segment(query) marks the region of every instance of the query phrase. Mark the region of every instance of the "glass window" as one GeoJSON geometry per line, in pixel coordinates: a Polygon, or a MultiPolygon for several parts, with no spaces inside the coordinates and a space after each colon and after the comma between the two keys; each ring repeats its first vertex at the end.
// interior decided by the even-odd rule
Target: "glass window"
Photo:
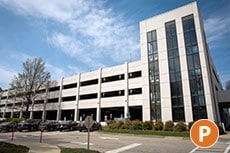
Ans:
{"type": "Polygon", "coordinates": [[[157,36],[156,31],[155,29],[153,32],[152,30],[152,41],[156,41],[157,40],[157,36]]]}
{"type": "Polygon", "coordinates": [[[181,74],[182,73],[178,72],[176,73],[175,74],[175,81],[180,81],[181,83],[181,74]]]}
{"type": "Polygon", "coordinates": [[[194,62],[193,60],[194,66],[194,68],[200,68],[200,63],[199,54],[194,54],[193,56],[194,62]]]}
{"type": "Polygon", "coordinates": [[[174,57],[178,57],[178,61],[179,59],[179,53],[178,48],[177,48],[173,50],[174,54],[174,57]]]}
{"type": "Polygon", "coordinates": [[[188,54],[192,54],[193,52],[193,50],[191,46],[187,46],[186,49],[186,53],[188,54]]]}
{"type": "Polygon", "coordinates": [[[171,38],[167,38],[167,47],[168,49],[172,49],[173,47],[173,42],[171,38]]]}
{"type": "Polygon", "coordinates": [[[168,57],[169,59],[174,57],[174,50],[170,49],[169,51],[168,49],[168,57]]]}
{"type": "Polygon", "coordinates": [[[196,35],[195,31],[193,30],[189,32],[190,34],[191,45],[197,44],[196,35]]]}
{"type": "Polygon", "coordinates": [[[155,53],[156,55],[157,51],[157,42],[155,40],[152,44],[153,48],[153,53],[155,53]]]}
{"type": "Polygon", "coordinates": [[[193,55],[188,55],[187,57],[187,61],[188,69],[190,70],[194,69],[193,55]]]}
{"type": "MultiPolygon", "coordinates": [[[[177,38],[175,21],[172,21],[165,24],[166,34],[167,47],[168,57],[169,60],[168,60],[170,75],[170,79],[171,95],[172,107],[172,111],[173,121],[183,121],[185,120],[184,113],[183,98],[182,85],[181,76],[180,65],[180,61],[178,47],[177,38]]],[[[189,41],[190,43],[189,36],[187,36],[186,41],[189,41]]]]}
{"type": "Polygon", "coordinates": [[[147,33],[147,40],[148,44],[147,47],[149,58],[148,56],[149,62],[149,76],[150,90],[150,94],[151,104],[150,102],[151,108],[151,115],[153,120],[160,120],[161,118],[161,116],[159,112],[161,112],[160,107],[155,107],[157,101],[160,105],[160,84],[156,82],[159,82],[159,72],[158,56],[157,39],[156,29],[147,33]]]}
{"type": "Polygon", "coordinates": [[[152,42],[153,41],[152,38],[152,33],[150,32],[147,33],[147,38],[148,42],[152,42]]]}
{"type": "Polygon", "coordinates": [[[199,68],[197,69],[195,69],[195,74],[194,74],[197,78],[201,77],[201,69],[199,68]]]}
{"type": "Polygon", "coordinates": [[[159,70],[158,61],[154,61],[154,71],[159,72],[159,70]]]}
{"type": "Polygon", "coordinates": [[[174,59],[172,58],[173,59],[169,59],[169,69],[170,73],[172,71],[174,71],[174,59]]]}
{"type": "Polygon", "coordinates": [[[174,63],[175,69],[173,70],[177,72],[180,71],[180,67],[179,58],[174,58],[174,63]]]}
{"type": "Polygon", "coordinates": [[[207,118],[207,113],[205,101],[204,92],[203,81],[202,76],[201,69],[198,46],[197,44],[197,40],[193,15],[188,15],[190,16],[183,17],[182,20],[184,35],[184,41],[186,50],[187,58],[187,65],[189,70],[189,74],[190,88],[192,102],[193,112],[193,117],[194,121],[199,119],[206,118],[207,118]]]}
{"type": "Polygon", "coordinates": [[[199,46],[196,45],[192,46],[192,51],[193,53],[197,53],[198,51],[198,47],[199,46]]]}
{"type": "Polygon", "coordinates": [[[153,62],[153,58],[154,60],[153,56],[154,55],[149,55],[149,62],[153,62]]]}
{"type": "Polygon", "coordinates": [[[176,80],[176,78],[175,73],[170,73],[170,82],[175,82],[176,80]]]}
{"type": "Polygon", "coordinates": [[[148,43],[148,52],[149,56],[151,54],[153,54],[153,48],[152,43],[148,43]]]}

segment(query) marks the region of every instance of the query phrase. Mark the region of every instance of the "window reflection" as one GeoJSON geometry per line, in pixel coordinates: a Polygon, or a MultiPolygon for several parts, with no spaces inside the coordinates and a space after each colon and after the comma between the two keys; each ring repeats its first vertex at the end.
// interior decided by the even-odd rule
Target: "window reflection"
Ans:
{"type": "Polygon", "coordinates": [[[165,24],[166,35],[167,45],[168,59],[169,69],[170,75],[169,73],[170,79],[171,95],[172,109],[172,113],[173,121],[185,121],[183,98],[182,85],[181,77],[180,64],[178,47],[176,30],[176,26],[175,21],[170,21],[165,24]]]}
{"type": "Polygon", "coordinates": [[[199,55],[197,41],[194,22],[193,15],[188,15],[190,16],[183,17],[182,20],[184,35],[184,39],[187,57],[187,65],[189,70],[189,74],[190,88],[192,102],[193,112],[193,120],[198,120],[203,118],[207,118],[207,114],[205,101],[204,92],[203,82],[201,68],[199,55]]]}
{"type": "Polygon", "coordinates": [[[147,33],[147,39],[148,45],[147,45],[149,64],[149,74],[150,92],[150,96],[151,104],[150,102],[151,108],[151,119],[154,120],[161,120],[161,112],[160,97],[160,93],[159,74],[159,69],[158,56],[157,43],[157,39],[156,30],[154,30],[147,33]]]}

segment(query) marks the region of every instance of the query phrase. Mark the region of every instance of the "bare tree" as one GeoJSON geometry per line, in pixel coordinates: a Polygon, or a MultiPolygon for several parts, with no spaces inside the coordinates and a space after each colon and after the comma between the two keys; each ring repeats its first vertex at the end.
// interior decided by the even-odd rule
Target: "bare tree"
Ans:
{"type": "Polygon", "coordinates": [[[22,101],[22,105],[23,109],[25,106],[25,117],[28,118],[29,116],[29,105],[32,104],[32,108],[33,108],[34,102],[39,92],[39,89],[43,86],[45,86],[50,79],[50,74],[47,70],[46,72],[45,62],[40,58],[36,58],[32,59],[27,59],[26,62],[23,63],[23,69],[22,73],[18,73],[16,77],[15,75],[10,85],[11,87],[11,91],[13,91],[13,95],[16,97],[20,98],[22,101]]]}
{"type": "Polygon", "coordinates": [[[229,79],[226,83],[226,90],[230,90],[230,81],[229,79]]]}

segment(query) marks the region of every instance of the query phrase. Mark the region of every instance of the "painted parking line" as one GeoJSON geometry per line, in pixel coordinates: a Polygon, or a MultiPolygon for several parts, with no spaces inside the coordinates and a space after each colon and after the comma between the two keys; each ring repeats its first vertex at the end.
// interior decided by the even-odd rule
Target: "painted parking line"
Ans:
{"type": "Polygon", "coordinates": [[[119,138],[113,137],[100,137],[100,139],[109,140],[119,140],[119,138]]]}
{"type": "Polygon", "coordinates": [[[213,148],[207,148],[205,149],[204,147],[204,149],[197,147],[190,151],[189,153],[196,153],[197,151],[201,153],[202,152],[208,152],[208,151],[212,152],[216,151],[214,152],[230,153],[230,142],[225,142],[227,143],[221,142],[217,142],[217,144],[216,142],[217,146],[213,148]],[[227,148],[226,146],[227,144],[227,148]]]}
{"type": "Polygon", "coordinates": [[[197,149],[198,151],[199,147],[197,147],[195,148],[188,153],[194,153],[197,149]]]}
{"type": "Polygon", "coordinates": [[[224,153],[230,153],[230,145],[228,145],[225,150],[224,153]]]}
{"type": "Polygon", "coordinates": [[[142,145],[141,143],[134,143],[129,145],[128,145],[120,148],[108,151],[104,152],[107,153],[118,153],[131,149],[136,147],[142,145]]]}
{"type": "MultiPolygon", "coordinates": [[[[82,145],[87,145],[87,142],[82,143],[84,142],[78,142],[74,141],[70,143],[72,143],[82,145]]],[[[91,146],[95,144],[91,143],[88,145],[92,145],[91,146]]]]}

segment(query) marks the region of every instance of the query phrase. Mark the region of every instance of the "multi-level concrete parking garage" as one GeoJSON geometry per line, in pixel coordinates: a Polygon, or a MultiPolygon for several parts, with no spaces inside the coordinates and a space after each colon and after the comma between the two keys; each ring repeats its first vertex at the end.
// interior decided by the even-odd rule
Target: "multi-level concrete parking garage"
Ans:
{"type": "MultiPolygon", "coordinates": [[[[80,120],[89,115],[93,116],[94,120],[99,121],[104,121],[112,119],[117,119],[128,118],[132,120],[159,120],[166,121],[168,120],[189,122],[203,118],[207,118],[212,120],[219,124],[224,123],[225,127],[229,127],[229,95],[221,96],[224,92],[211,57],[209,49],[206,41],[204,29],[201,17],[196,2],[193,2],[186,5],[142,21],[140,23],[140,38],[141,60],[116,66],[96,70],[91,72],[83,73],[53,81],[46,87],[41,89],[38,97],[30,107],[31,118],[39,118],[57,120],[80,120]]],[[[2,117],[22,117],[25,109],[22,106],[22,102],[9,93],[11,91],[4,91],[1,96],[0,109],[2,117]]]]}

